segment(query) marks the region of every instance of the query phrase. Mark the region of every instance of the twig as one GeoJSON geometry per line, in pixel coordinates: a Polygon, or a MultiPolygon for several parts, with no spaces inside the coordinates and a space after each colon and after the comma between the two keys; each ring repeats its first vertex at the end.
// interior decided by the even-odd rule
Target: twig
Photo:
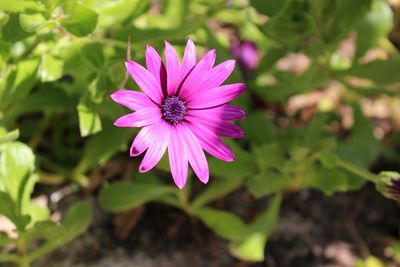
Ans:
{"type": "MultiPolygon", "coordinates": [[[[120,83],[118,87],[120,89],[124,89],[126,83],[128,79],[129,75],[128,71],[126,70],[123,78],[120,83]]],[[[127,53],[127,60],[131,60],[131,37],[129,34],[128,38],[127,53]]]]}

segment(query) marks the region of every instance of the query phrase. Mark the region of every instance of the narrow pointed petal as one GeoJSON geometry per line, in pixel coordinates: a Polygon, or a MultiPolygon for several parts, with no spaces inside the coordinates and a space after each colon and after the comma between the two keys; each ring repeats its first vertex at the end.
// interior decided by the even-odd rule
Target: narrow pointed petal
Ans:
{"type": "Polygon", "coordinates": [[[179,129],[182,136],[187,146],[188,150],[188,156],[189,162],[194,172],[202,183],[206,184],[209,181],[209,173],[208,164],[203,150],[196,136],[192,132],[190,128],[184,124],[181,124],[179,129]]]}
{"type": "Polygon", "coordinates": [[[189,74],[183,83],[181,88],[179,94],[182,98],[186,98],[191,95],[192,95],[199,90],[201,84],[206,80],[213,65],[215,61],[216,55],[215,50],[212,50],[207,53],[193,69],[189,74]]]}
{"type": "Polygon", "coordinates": [[[180,80],[182,81],[191,70],[196,64],[196,49],[194,44],[192,40],[190,39],[188,39],[186,45],[185,51],[183,56],[182,63],[181,71],[180,76],[181,74],[180,80]]]}
{"type": "Polygon", "coordinates": [[[241,83],[236,84],[232,84],[221,86],[217,88],[211,89],[196,95],[192,100],[188,100],[188,108],[191,109],[209,108],[218,106],[226,103],[232,100],[241,94],[245,89],[245,85],[241,83]]]}
{"type": "Polygon", "coordinates": [[[204,109],[200,109],[190,110],[188,114],[188,115],[193,116],[195,116],[204,119],[212,118],[216,118],[229,121],[230,120],[240,120],[245,119],[246,115],[245,111],[238,107],[231,105],[227,104],[225,105],[219,106],[214,108],[204,109]]]}
{"type": "Polygon", "coordinates": [[[161,88],[166,88],[166,72],[165,67],[160,56],[157,52],[152,46],[148,45],[146,51],[146,63],[148,71],[153,75],[158,82],[161,88]]]}
{"type": "Polygon", "coordinates": [[[214,117],[202,118],[197,117],[193,116],[187,116],[187,121],[191,122],[194,124],[201,124],[217,135],[220,136],[232,138],[240,138],[244,136],[244,133],[242,129],[236,125],[232,124],[228,122],[214,117]]]}
{"type": "Polygon", "coordinates": [[[153,141],[150,145],[139,167],[139,172],[143,173],[148,171],[152,169],[160,160],[164,154],[169,142],[170,136],[170,127],[164,122],[159,122],[155,127],[154,131],[155,137],[153,141]]]}
{"type": "Polygon", "coordinates": [[[227,162],[231,162],[235,160],[234,154],[228,146],[219,139],[217,135],[216,135],[205,127],[201,125],[196,125],[192,123],[187,123],[191,130],[197,138],[201,145],[204,150],[213,156],[217,158],[227,162]]]}
{"type": "Polygon", "coordinates": [[[171,135],[169,144],[168,149],[169,162],[172,176],[177,187],[181,189],[185,186],[187,178],[188,172],[188,157],[186,145],[184,141],[181,137],[177,127],[171,127],[171,135]]]}
{"type": "Polygon", "coordinates": [[[176,92],[178,88],[180,81],[180,68],[179,59],[175,49],[174,49],[172,45],[165,41],[165,57],[166,61],[167,81],[167,88],[168,96],[175,95],[176,92]]]}
{"type": "Polygon", "coordinates": [[[135,91],[129,90],[118,90],[110,95],[113,100],[117,103],[122,105],[132,110],[138,110],[147,107],[155,107],[156,105],[148,98],[146,94],[135,91]]]}
{"type": "Polygon", "coordinates": [[[125,64],[128,71],[131,76],[146,95],[150,98],[156,103],[160,104],[163,98],[163,96],[161,88],[159,84],[153,75],[150,74],[147,70],[137,63],[133,61],[126,61],[125,64]]]}
{"type": "Polygon", "coordinates": [[[154,131],[154,125],[156,124],[154,124],[142,128],[136,136],[133,142],[132,143],[130,150],[130,156],[132,157],[137,156],[143,153],[150,145],[150,144],[154,142],[154,137],[155,135],[153,131],[154,131]]]}
{"type": "Polygon", "coordinates": [[[235,61],[233,60],[228,60],[221,63],[215,67],[211,70],[208,77],[203,83],[201,86],[202,90],[206,90],[216,88],[220,86],[231,74],[234,69],[235,65],[235,61]]]}
{"type": "Polygon", "coordinates": [[[160,110],[158,107],[149,107],[147,108],[140,109],[140,110],[130,114],[125,115],[117,119],[114,123],[115,126],[122,127],[141,127],[153,124],[161,119],[161,115],[160,110]]]}

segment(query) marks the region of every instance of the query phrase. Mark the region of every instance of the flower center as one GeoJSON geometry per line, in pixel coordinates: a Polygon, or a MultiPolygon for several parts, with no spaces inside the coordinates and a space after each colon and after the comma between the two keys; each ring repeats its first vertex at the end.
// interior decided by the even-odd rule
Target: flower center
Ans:
{"type": "Polygon", "coordinates": [[[178,97],[176,96],[170,96],[165,99],[162,104],[161,107],[162,118],[167,122],[173,125],[175,125],[179,123],[185,116],[187,112],[186,103],[178,97]]]}

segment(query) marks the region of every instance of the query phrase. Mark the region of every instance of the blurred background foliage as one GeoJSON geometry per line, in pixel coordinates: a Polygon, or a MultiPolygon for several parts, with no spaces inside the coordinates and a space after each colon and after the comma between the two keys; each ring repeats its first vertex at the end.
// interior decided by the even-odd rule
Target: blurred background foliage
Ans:
{"type": "MultiPolygon", "coordinates": [[[[368,171],[378,159],[390,162],[389,167],[399,165],[400,85],[399,32],[396,28],[400,6],[398,1],[374,0],[169,0],[162,1],[138,0],[51,0],[31,1],[0,1],[0,212],[13,223],[16,232],[0,235],[0,246],[5,248],[0,260],[27,266],[43,255],[65,244],[83,232],[91,224],[91,210],[88,202],[79,202],[70,209],[61,221],[53,216],[58,210],[50,205],[52,194],[64,186],[83,196],[96,196],[103,209],[115,213],[139,208],[146,203],[153,201],[173,206],[200,220],[218,235],[229,241],[231,254],[243,260],[264,261],[264,246],[278,221],[282,194],[308,188],[316,188],[327,194],[358,189],[367,181],[377,177],[368,171]],[[138,90],[137,85],[125,74],[124,61],[128,57],[143,64],[146,43],[163,51],[163,39],[172,42],[181,54],[187,37],[194,39],[200,55],[212,48],[217,49],[217,62],[232,58],[232,47],[248,42],[253,45],[257,67],[249,69],[246,65],[246,56],[233,53],[239,65],[228,82],[245,82],[249,89],[234,103],[247,110],[247,119],[239,123],[247,135],[242,140],[228,141],[237,157],[236,163],[226,163],[209,157],[212,180],[206,187],[194,180],[181,192],[172,185],[167,162],[164,158],[155,171],[138,175],[138,159],[129,159],[127,149],[137,130],[115,128],[111,122],[127,111],[110,100],[109,93],[122,88],[138,90]],[[239,189],[248,191],[254,198],[267,200],[264,210],[246,222],[233,211],[216,209],[213,203],[239,189]],[[41,186],[47,189],[45,204],[38,205],[32,198],[41,186]],[[104,169],[113,164],[118,168],[98,176],[98,169],[104,169]]],[[[371,258],[358,262],[357,266],[380,266],[379,259],[371,258]]],[[[387,166],[382,164],[377,171],[384,170],[387,166]]]]}

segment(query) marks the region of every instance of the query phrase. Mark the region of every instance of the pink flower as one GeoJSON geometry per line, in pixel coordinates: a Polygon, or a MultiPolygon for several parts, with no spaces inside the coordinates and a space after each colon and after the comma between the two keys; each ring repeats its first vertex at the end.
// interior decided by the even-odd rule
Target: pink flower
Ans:
{"type": "Polygon", "coordinates": [[[245,114],[244,110],[226,103],[241,95],[246,86],[241,83],[225,85],[221,85],[233,71],[235,64],[234,60],[228,60],[214,67],[216,55],[215,50],[210,50],[197,64],[196,59],[196,51],[194,43],[189,38],[187,42],[182,62],[180,63],[176,51],[169,43],[165,41],[165,65],[153,47],[147,45],[146,56],[147,69],[133,61],[127,61],[125,65],[130,75],[144,93],[128,90],[121,90],[114,92],[111,96],[114,101],[134,111],[117,119],[113,125],[120,127],[143,127],[133,141],[130,151],[130,156],[137,156],[147,150],[139,168],[140,173],[146,172],[153,168],[161,159],[167,148],[172,176],[177,186],[182,189],[186,183],[189,163],[201,182],[207,183],[209,179],[209,170],[204,150],[215,157],[227,162],[234,161],[235,157],[229,147],[220,140],[219,136],[234,138],[241,138],[244,134],[242,129],[228,121],[244,119],[245,114]]]}
{"type": "Polygon", "coordinates": [[[259,60],[260,56],[258,52],[257,48],[255,44],[249,41],[242,41],[242,42],[232,45],[230,50],[233,56],[238,62],[242,70],[242,71],[247,72],[256,69],[259,63],[259,60]]]}

